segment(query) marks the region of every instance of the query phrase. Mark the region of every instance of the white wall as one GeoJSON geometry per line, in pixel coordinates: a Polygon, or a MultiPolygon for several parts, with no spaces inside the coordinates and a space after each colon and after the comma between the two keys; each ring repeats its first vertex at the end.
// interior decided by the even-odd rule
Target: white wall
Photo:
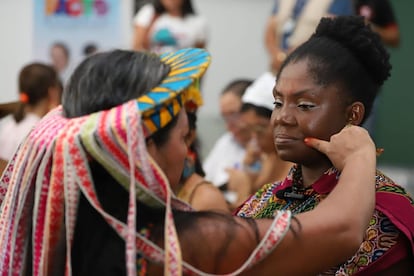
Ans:
{"type": "Polygon", "coordinates": [[[196,8],[198,12],[207,18],[210,29],[210,40],[208,44],[208,48],[212,55],[212,63],[205,77],[203,84],[203,94],[205,102],[198,115],[198,131],[201,142],[201,154],[204,158],[208,153],[216,140],[224,132],[224,124],[219,114],[218,99],[221,91],[227,83],[236,78],[244,77],[249,78],[256,78],[268,68],[268,60],[264,45],[264,34],[265,24],[272,8],[273,0],[193,0],[196,8]]]}
{"type": "Polygon", "coordinates": [[[254,78],[258,76],[267,69],[268,65],[267,56],[264,46],[264,33],[265,23],[271,11],[273,0],[194,0],[195,7],[199,13],[207,18],[210,29],[210,40],[208,44],[208,48],[212,55],[212,63],[207,73],[203,87],[203,93],[205,100],[205,105],[200,111],[200,116],[218,116],[218,96],[222,88],[234,78],[245,77],[254,78]]]}
{"type": "Polygon", "coordinates": [[[0,0],[0,35],[1,39],[0,46],[0,102],[5,102],[15,100],[17,99],[17,77],[21,67],[30,60],[31,56],[32,37],[32,33],[31,29],[33,1],[29,0],[0,0]]]}

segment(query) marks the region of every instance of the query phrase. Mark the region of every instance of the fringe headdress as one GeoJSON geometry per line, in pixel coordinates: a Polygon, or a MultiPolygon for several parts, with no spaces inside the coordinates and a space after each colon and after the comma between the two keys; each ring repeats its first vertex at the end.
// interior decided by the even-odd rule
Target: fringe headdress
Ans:
{"type": "MultiPolygon", "coordinates": [[[[174,53],[166,54],[160,57],[162,61],[170,66],[170,72],[160,85],[141,97],[111,109],[72,119],[64,118],[61,107],[54,110],[41,121],[23,142],[7,168],[0,182],[0,200],[1,204],[0,225],[0,266],[1,274],[21,274],[28,250],[28,241],[32,238],[33,275],[47,275],[54,260],[54,251],[61,233],[66,233],[66,272],[70,275],[70,253],[74,232],[79,196],[82,192],[91,204],[126,242],[128,275],[135,275],[136,249],[152,260],[173,264],[181,264],[180,250],[173,222],[171,208],[189,209],[188,206],[174,198],[165,176],[146,151],[144,139],[166,125],[178,114],[184,103],[194,99],[200,99],[196,80],[200,78],[210,64],[210,56],[206,51],[199,49],[186,49],[174,53]],[[97,197],[88,163],[90,156],[98,162],[120,183],[130,191],[129,212],[127,226],[104,211],[97,197]],[[163,251],[135,231],[135,198],[150,206],[166,206],[166,225],[165,260],[163,251]]],[[[179,270],[182,266],[170,267],[172,271],[179,270]]]]}
{"type": "MultiPolygon", "coordinates": [[[[57,249],[59,241],[66,241],[65,275],[71,275],[71,249],[76,222],[79,199],[82,193],[91,205],[126,242],[126,266],[128,275],[136,275],[136,259],[137,253],[154,262],[164,263],[164,275],[181,275],[183,269],[201,274],[201,272],[182,261],[180,247],[173,219],[172,209],[190,210],[190,207],[175,197],[164,174],[146,150],[145,138],[166,125],[189,102],[200,104],[197,82],[210,63],[210,56],[206,51],[199,49],[186,49],[161,56],[161,61],[169,65],[171,69],[168,75],[160,85],[145,95],[111,109],[76,118],[66,118],[61,107],[56,108],[41,120],[22,143],[13,158],[9,163],[0,181],[0,275],[23,275],[28,252],[32,254],[32,275],[50,275],[52,267],[59,255],[57,249]],[[103,209],[96,192],[89,166],[90,157],[100,163],[129,193],[128,215],[126,224],[112,216],[103,209]],[[165,208],[164,250],[136,231],[136,199],[149,206],[165,208]]],[[[255,251],[240,271],[264,256],[278,242],[288,226],[289,214],[285,213],[279,219],[287,223],[272,228],[267,235],[270,239],[255,251]]]]}

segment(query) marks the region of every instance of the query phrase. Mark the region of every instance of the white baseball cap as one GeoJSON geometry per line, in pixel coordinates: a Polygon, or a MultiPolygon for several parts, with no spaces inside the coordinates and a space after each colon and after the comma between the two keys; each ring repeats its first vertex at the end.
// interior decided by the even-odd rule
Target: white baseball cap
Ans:
{"type": "Polygon", "coordinates": [[[242,103],[248,103],[257,106],[263,107],[268,109],[273,110],[274,106],[273,88],[274,88],[276,81],[276,77],[270,72],[266,72],[258,77],[246,90],[242,98],[242,103]]]}

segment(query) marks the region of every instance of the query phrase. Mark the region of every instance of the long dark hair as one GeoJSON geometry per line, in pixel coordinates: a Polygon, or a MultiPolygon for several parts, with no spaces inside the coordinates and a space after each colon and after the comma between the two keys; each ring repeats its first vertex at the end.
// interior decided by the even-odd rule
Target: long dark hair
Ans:
{"type": "MultiPolygon", "coordinates": [[[[186,15],[196,14],[192,4],[191,0],[182,0],[183,2],[181,8],[181,12],[183,17],[188,16],[186,15]]],[[[166,8],[163,5],[161,1],[162,0],[158,0],[154,1],[154,7],[157,14],[162,14],[166,12],[166,8]]]]}
{"type": "MultiPolygon", "coordinates": [[[[196,136],[196,137],[192,144],[190,145],[189,146],[189,150],[195,154],[195,162],[194,166],[195,172],[196,173],[204,177],[205,173],[203,169],[200,154],[201,143],[198,136],[196,136]]],[[[187,114],[189,125],[189,129],[192,130],[196,131],[197,129],[197,111],[192,112],[188,111],[187,110],[187,114]]]]}

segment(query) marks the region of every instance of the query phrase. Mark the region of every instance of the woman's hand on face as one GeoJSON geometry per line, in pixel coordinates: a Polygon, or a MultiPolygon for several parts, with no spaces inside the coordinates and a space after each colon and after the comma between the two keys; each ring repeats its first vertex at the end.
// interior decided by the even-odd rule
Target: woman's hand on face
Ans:
{"type": "Polygon", "coordinates": [[[305,138],[305,142],[308,146],[312,147],[325,154],[331,161],[334,166],[341,171],[342,171],[347,162],[351,162],[356,158],[360,157],[369,158],[376,158],[376,150],[375,145],[368,133],[364,128],[357,126],[350,126],[348,125],[338,133],[334,135],[332,135],[329,142],[315,138],[305,138]]]}

